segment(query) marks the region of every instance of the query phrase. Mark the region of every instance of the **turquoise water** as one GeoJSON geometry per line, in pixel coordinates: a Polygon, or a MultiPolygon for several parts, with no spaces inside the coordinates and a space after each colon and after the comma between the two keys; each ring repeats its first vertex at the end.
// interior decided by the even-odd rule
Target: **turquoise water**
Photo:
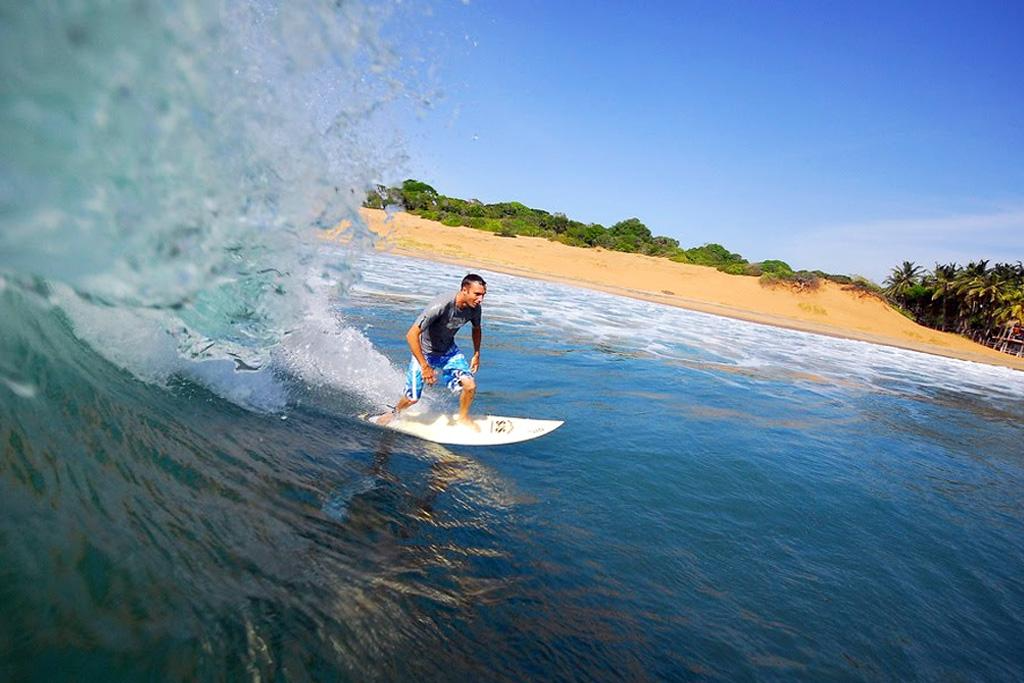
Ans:
{"type": "Polygon", "coordinates": [[[490,272],[479,411],[566,419],[564,428],[535,442],[493,449],[446,448],[370,429],[349,417],[400,387],[404,330],[420,305],[462,275],[452,267],[384,256],[360,261],[361,282],[329,306],[341,326],[358,330],[387,361],[380,365],[339,346],[343,362],[372,369],[378,379],[326,385],[280,369],[262,391],[286,398],[272,411],[243,406],[182,375],[159,387],[117,367],[76,336],[73,317],[9,282],[3,291],[2,357],[9,372],[0,396],[3,454],[0,469],[0,574],[2,674],[13,680],[262,677],[368,679],[671,678],[1016,679],[1022,668],[1024,421],[1024,377],[1011,371],[743,323],[490,272]]]}
{"type": "MultiPolygon", "coordinates": [[[[388,110],[395,101],[423,101],[418,73],[432,66],[393,49],[386,36],[421,17],[415,3],[279,3],[270,1],[10,4],[0,18],[0,680],[513,680],[844,679],[1018,680],[1024,676],[1024,373],[794,332],[490,273],[478,411],[566,420],[565,426],[541,440],[495,449],[446,448],[378,431],[352,417],[393,401],[401,389],[405,330],[431,295],[454,288],[464,272],[451,267],[372,253],[369,233],[356,221],[342,246],[317,239],[317,230],[354,216],[369,184],[395,168],[402,155],[388,110]]],[[[430,409],[452,410],[451,400],[434,395],[430,409]]]]}

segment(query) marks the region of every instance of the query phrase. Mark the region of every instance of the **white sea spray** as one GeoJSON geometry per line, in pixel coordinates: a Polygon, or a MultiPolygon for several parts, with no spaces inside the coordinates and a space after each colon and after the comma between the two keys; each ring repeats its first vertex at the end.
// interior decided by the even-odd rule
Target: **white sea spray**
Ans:
{"type": "Polygon", "coordinates": [[[351,262],[375,241],[357,212],[368,188],[402,160],[402,151],[389,120],[389,105],[420,88],[416,73],[381,35],[381,28],[403,11],[401,3],[283,3],[273,0],[165,3],[108,1],[96,3],[20,4],[4,9],[0,29],[0,191],[0,268],[24,281],[36,278],[53,284],[47,300],[64,308],[78,336],[111,362],[147,382],[162,384],[175,375],[186,376],[245,406],[278,411],[288,400],[279,372],[294,372],[365,395],[383,394],[376,384],[396,381],[377,353],[339,318],[325,318],[326,302],[360,277],[351,262]],[[345,339],[332,347],[331,369],[299,363],[291,343],[310,335],[345,339]],[[348,221],[346,245],[323,250],[317,234],[348,221]],[[306,282],[325,273],[332,291],[311,296],[306,282]]]}

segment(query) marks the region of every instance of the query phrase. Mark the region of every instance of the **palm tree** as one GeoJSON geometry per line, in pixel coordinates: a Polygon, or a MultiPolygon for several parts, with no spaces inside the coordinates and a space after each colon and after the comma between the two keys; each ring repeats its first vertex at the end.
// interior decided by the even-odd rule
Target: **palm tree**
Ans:
{"type": "Polygon", "coordinates": [[[976,262],[971,262],[956,275],[955,290],[961,301],[960,318],[957,331],[961,334],[967,334],[972,324],[977,322],[980,306],[979,297],[988,273],[988,260],[983,260],[976,262]]]}
{"type": "Polygon", "coordinates": [[[1006,264],[998,264],[992,271],[1000,276],[997,284],[998,292],[996,296],[994,316],[996,322],[1004,324],[1015,320],[1024,322],[1024,265],[1020,261],[1016,265],[1006,264]]]}
{"type": "Polygon", "coordinates": [[[906,308],[911,305],[921,323],[946,330],[955,326],[956,332],[982,342],[989,341],[1004,325],[1017,321],[1024,322],[1024,262],[1020,261],[1014,264],[998,263],[989,269],[989,260],[979,260],[962,268],[955,264],[936,264],[933,272],[924,272],[912,262],[904,261],[900,267],[892,269],[890,276],[885,281],[885,292],[893,304],[906,308]],[[941,311],[933,304],[941,300],[941,311]]]}
{"type": "Polygon", "coordinates": [[[909,261],[904,261],[901,267],[892,269],[890,275],[884,282],[887,286],[884,291],[889,296],[901,302],[905,302],[906,296],[911,289],[920,282],[922,268],[909,261]]]}
{"type": "Polygon", "coordinates": [[[948,303],[949,295],[955,291],[955,281],[959,267],[954,263],[944,265],[936,264],[933,276],[933,283],[934,291],[932,297],[933,301],[941,298],[942,306],[941,329],[945,332],[948,328],[948,303]]]}
{"type": "Polygon", "coordinates": [[[1010,289],[1002,295],[999,308],[996,317],[999,322],[1006,323],[1015,321],[1024,322],[1024,286],[1019,285],[1014,288],[1010,289]]]}

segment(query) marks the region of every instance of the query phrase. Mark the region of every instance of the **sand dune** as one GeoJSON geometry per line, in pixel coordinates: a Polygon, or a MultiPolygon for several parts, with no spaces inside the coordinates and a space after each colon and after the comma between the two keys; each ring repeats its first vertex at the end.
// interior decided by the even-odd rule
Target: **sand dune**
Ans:
{"type": "Polygon", "coordinates": [[[765,288],[757,278],[727,275],[712,268],[671,262],[667,259],[605,250],[570,247],[541,238],[522,237],[508,238],[469,228],[446,226],[401,212],[387,220],[384,211],[364,209],[363,214],[371,230],[381,237],[377,249],[478,268],[562,282],[724,316],[834,336],[844,337],[1024,370],[1024,360],[1000,353],[961,337],[917,325],[876,298],[848,291],[828,281],[815,291],[793,291],[787,287],[765,288]]]}

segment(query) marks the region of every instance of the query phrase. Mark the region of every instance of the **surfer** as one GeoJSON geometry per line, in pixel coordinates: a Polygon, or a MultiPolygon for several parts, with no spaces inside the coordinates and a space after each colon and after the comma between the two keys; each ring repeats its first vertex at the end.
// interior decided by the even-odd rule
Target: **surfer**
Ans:
{"type": "Polygon", "coordinates": [[[412,354],[406,373],[405,391],[392,411],[377,418],[378,424],[386,425],[403,410],[416,403],[422,394],[424,382],[433,385],[439,381],[454,394],[460,394],[459,422],[475,430],[480,430],[469,417],[469,412],[476,390],[475,374],[479,368],[482,333],[481,324],[482,302],[486,292],[486,283],[478,274],[470,273],[463,278],[460,290],[454,295],[440,295],[434,298],[420,314],[407,332],[405,337],[412,354]],[[456,332],[468,322],[472,324],[473,356],[468,363],[455,341],[456,332]]]}

